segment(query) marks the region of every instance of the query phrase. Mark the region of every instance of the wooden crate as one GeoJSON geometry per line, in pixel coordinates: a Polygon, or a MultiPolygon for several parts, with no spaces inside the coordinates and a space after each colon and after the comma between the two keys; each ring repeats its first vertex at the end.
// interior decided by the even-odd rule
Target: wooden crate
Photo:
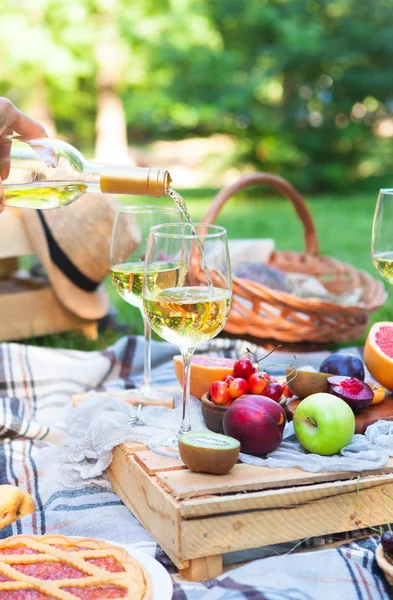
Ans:
{"type": "Polygon", "coordinates": [[[393,501],[386,498],[385,494],[393,495],[393,459],[381,470],[361,473],[309,473],[297,468],[277,468],[259,467],[238,463],[228,475],[218,476],[190,472],[179,459],[167,458],[148,451],[140,444],[128,442],[115,449],[109,475],[115,492],[166,552],[187,579],[197,581],[215,577],[222,573],[222,556],[226,553],[333,533],[352,531],[393,521],[393,501]]]}
{"type": "Polygon", "coordinates": [[[19,266],[19,257],[33,255],[34,253],[24,228],[20,213],[18,209],[7,208],[0,217],[0,341],[6,341],[22,339],[73,330],[80,330],[88,339],[96,339],[98,335],[98,325],[96,321],[82,319],[68,311],[59,301],[48,282],[37,279],[21,279],[12,276],[19,266]]]}
{"type": "Polygon", "coordinates": [[[97,339],[97,322],[84,320],[69,312],[58,300],[51,287],[45,282],[38,283],[35,279],[20,280],[12,277],[0,278],[0,341],[6,341],[22,339],[73,330],[81,330],[88,339],[97,339]]]}

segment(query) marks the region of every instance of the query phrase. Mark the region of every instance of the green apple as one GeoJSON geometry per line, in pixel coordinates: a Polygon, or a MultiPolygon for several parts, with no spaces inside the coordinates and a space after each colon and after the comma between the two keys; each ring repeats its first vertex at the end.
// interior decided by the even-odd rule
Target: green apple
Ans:
{"type": "Polygon", "coordinates": [[[349,405],[338,397],[328,393],[315,393],[302,400],[296,409],[293,417],[294,429],[298,440],[306,450],[321,455],[331,455],[337,453],[350,442],[355,431],[355,416],[349,405]]]}

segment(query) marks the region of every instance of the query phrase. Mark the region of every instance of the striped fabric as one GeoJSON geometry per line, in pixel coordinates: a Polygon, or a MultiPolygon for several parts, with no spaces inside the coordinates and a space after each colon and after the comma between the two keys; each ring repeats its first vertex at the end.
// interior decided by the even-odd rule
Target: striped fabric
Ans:
{"type": "MultiPolygon", "coordinates": [[[[183,581],[168,558],[112,491],[107,479],[76,489],[66,489],[59,484],[59,447],[65,439],[64,423],[72,395],[95,389],[128,389],[141,383],[143,354],[141,337],[123,338],[103,352],[81,352],[51,349],[14,344],[0,344],[0,482],[23,486],[33,497],[38,511],[0,531],[0,538],[20,533],[44,534],[57,532],[67,535],[98,537],[117,542],[130,543],[152,555],[168,569],[174,580],[174,600],[258,599],[275,600],[356,600],[385,599],[392,597],[384,578],[376,564],[374,556],[377,539],[366,536],[368,532],[359,532],[357,541],[345,534],[320,538],[228,555],[225,560],[232,565],[249,559],[246,565],[230,569],[220,578],[201,583],[183,581]],[[315,547],[341,539],[349,541],[338,548],[309,552],[315,547]]],[[[153,342],[153,377],[157,386],[174,383],[172,359],[178,348],[166,343],[153,342]]],[[[240,355],[249,344],[218,339],[198,349],[226,356],[240,355]]],[[[302,355],[301,364],[319,364],[326,353],[302,355]]],[[[272,362],[284,364],[292,361],[292,356],[283,354],[272,362]]]]}

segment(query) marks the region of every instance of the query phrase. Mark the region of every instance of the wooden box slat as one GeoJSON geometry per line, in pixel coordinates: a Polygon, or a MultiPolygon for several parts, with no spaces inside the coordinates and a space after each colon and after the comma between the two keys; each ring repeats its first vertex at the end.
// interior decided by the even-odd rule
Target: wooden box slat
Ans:
{"type": "Polygon", "coordinates": [[[223,553],[316,536],[359,529],[361,526],[357,512],[358,499],[361,503],[361,514],[371,520],[371,525],[377,525],[393,519],[393,503],[386,509],[380,498],[382,489],[389,495],[393,495],[393,481],[390,475],[381,480],[374,477],[362,481],[360,492],[358,482],[336,482],[325,485],[308,486],[304,489],[294,488],[279,491],[271,496],[267,493],[263,499],[262,505],[259,509],[245,510],[232,514],[181,521],[181,538],[182,556],[187,559],[219,553],[223,553]]]}
{"type": "Polygon", "coordinates": [[[377,526],[393,520],[393,502],[386,502],[385,494],[393,495],[393,458],[383,469],[361,473],[309,473],[296,468],[288,469],[276,469],[239,464],[227,475],[219,476],[190,472],[180,460],[160,456],[130,442],[115,449],[109,475],[115,491],[166,552],[186,578],[200,580],[219,575],[222,571],[222,554],[322,535],[362,529],[369,526],[377,526]]]}
{"type": "MultiPolygon", "coordinates": [[[[224,493],[243,491],[269,489],[293,485],[305,485],[311,482],[331,481],[350,478],[358,474],[351,472],[323,472],[313,473],[304,471],[299,468],[278,468],[260,467],[241,463],[236,465],[225,477],[211,475],[208,479],[204,473],[191,473],[186,470],[158,473],[157,477],[165,489],[178,499],[188,498],[192,496],[202,496],[207,494],[224,493]]],[[[384,473],[393,472],[393,458],[388,463],[384,468],[384,473]]]]}
{"type": "Polygon", "coordinates": [[[135,453],[135,459],[146,471],[150,475],[154,475],[158,473],[169,471],[174,471],[180,469],[186,469],[184,463],[179,459],[163,456],[148,450],[135,453]]]}
{"type": "Polygon", "coordinates": [[[137,463],[133,456],[120,452],[115,452],[110,470],[112,483],[114,490],[143,525],[159,543],[179,568],[185,568],[189,565],[178,558],[180,554],[180,519],[179,504],[159,486],[155,479],[149,476],[141,465],[137,463]],[[126,477],[122,476],[127,473],[126,477]]]}

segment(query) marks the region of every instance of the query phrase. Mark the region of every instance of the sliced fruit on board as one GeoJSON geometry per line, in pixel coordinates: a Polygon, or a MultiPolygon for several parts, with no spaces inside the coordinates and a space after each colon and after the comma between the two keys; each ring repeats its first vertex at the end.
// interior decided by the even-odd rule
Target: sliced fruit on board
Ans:
{"type": "Polygon", "coordinates": [[[367,408],[371,405],[374,397],[374,392],[370,385],[361,380],[351,377],[333,376],[328,378],[329,392],[337,396],[346,402],[354,412],[358,412],[367,408]]]}
{"type": "Polygon", "coordinates": [[[370,330],[367,338],[364,350],[364,360],[367,368],[375,380],[390,391],[393,391],[393,322],[380,322],[373,325],[370,330]]]}
{"type": "MultiPolygon", "coordinates": [[[[233,368],[235,361],[234,359],[217,357],[209,355],[197,355],[192,358],[190,373],[190,393],[194,396],[200,399],[204,393],[208,392],[213,382],[221,380],[227,375],[232,375],[233,368]]],[[[183,385],[183,363],[181,355],[175,355],[173,359],[176,378],[181,386],[183,385]]]]}
{"type": "Polygon", "coordinates": [[[232,437],[209,432],[188,432],[179,436],[179,453],[184,463],[190,470],[221,475],[225,474],[231,470],[236,463],[240,452],[240,442],[232,437]]]}

